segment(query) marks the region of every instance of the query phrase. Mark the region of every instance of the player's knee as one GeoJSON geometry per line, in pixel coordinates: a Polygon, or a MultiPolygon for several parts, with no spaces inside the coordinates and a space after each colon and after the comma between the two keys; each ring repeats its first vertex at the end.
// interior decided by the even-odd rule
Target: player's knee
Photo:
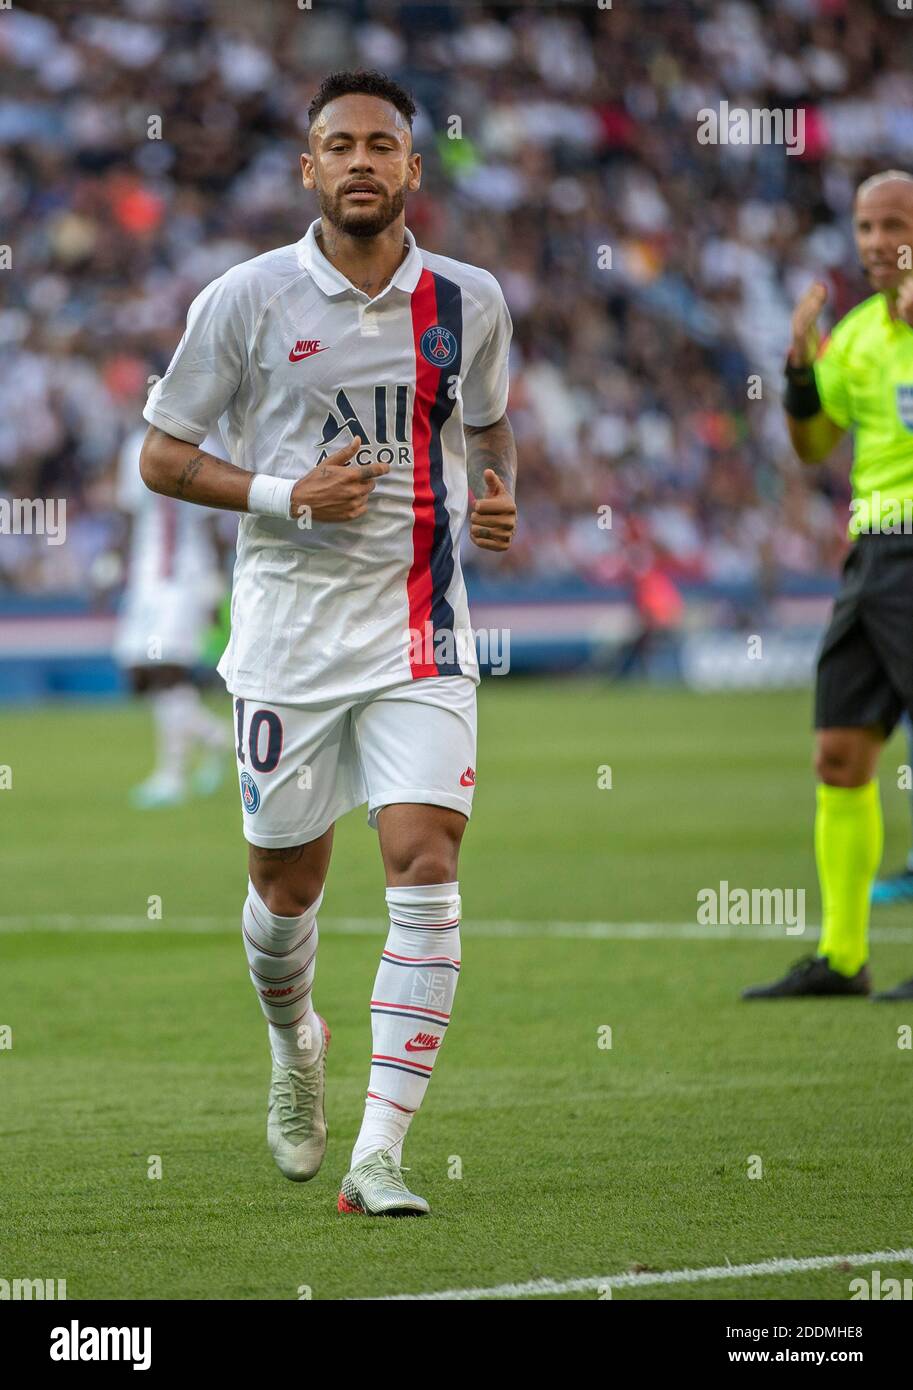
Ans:
{"type": "Polygon", "coordinates": [[[871,764],[872,754],[869,748],[845,737],[832,737],[823,734],[817,742],[815,756],[815,769],[818,780],[827,785],[850,788],[860,786],[870,780],[873,774],[871,764]]]}
{"type": "Polygon", "coordinates": [[[400,844],[387,852],[387,868],[401,883],[417,885],[454,882],[457,877],[458,846],[445,839],[430,844],[417,842],[400,844]]]}
{"type": "Polygon", "coordinates": [[[382,808],[378,821],[383,857],[389,883],[407,886],[453,882],[457,880],[460,845],[468,819],[462,814],[442,806],[382,808]]]}
{"type": "Polygon", "coordinates": [[[303,878],[288,882],[281,880],[259,883],[254,879],[254,886],[269,912],[277,916],[286,917],[297,917],[302,915],[318,900],[323,884],[316,878],[303,878]]]}

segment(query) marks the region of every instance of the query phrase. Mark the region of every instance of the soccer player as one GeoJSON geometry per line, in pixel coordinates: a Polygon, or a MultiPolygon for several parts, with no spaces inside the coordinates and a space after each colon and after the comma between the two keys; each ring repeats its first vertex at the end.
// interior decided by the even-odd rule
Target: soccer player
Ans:
{"type": "MultiPolygon", "coordinates": [[[[126,554],[127,578],[114,646],[114,657],[124,669],[132,692],[150,700],[155,728],[156,764],[152,774],[131,791],[131,802],[138,810],[166,807],[181,803],[187,796],[190,759],[197,757],[191,785],[197,794],[210,795],[222,781],[231,747],[230,728],[205,708],[194,680],[194,668],[200,659],[203,640],[219,590],[223,587],[212,517],[143,488],[138,464],[145,431],[138,429],[128,434],[119,454],[117,502],[127,519],[126,554]]],[[[222,457],[221,441],[213,438],[207,444],[222,457]]]]}
{"type": "MultiPolygon", "coordinates": [[[[745,990],[743,998],[869,995],[871,988],[867,942],[870,894],[882,853],[883,829],[876,771],[880,751],[904,710],[913,711],[913,313],[913,282],[907,260],[913,240],[913,176],[889,170],[860,185],[853,210],[857,251],[875,293],[844,317],[819,352],[816,322],[826,300],[825,286],[815,284],[801,299],[793,316],[784,401],[792,444],[801,461],[814,464],[827,458],[849,429],[854,435],[852,544],[818,662],[815,701],[817,792],[815,846],[823,909],[823,926],[817,954],[801,961],[778,982],[745,990]]],[[[873,997],[880,1000],[913,1000],[913,979],[873,997]]]]}
{"type": "MultiPolygon", "coordinates": [[[[873,885],[871,899],[873,905],[890,905],[913,901],[913,844],[908,851],[903,869],[895,874],[877,879],[873,885]]],[[[909,716],[905,713],[901,721],[907,743],[908,766],[913,767],[913,725],[909,716]]],[[[906,798],[911,814],[913,814],[913,789],[906,791],[906,798]]]]}
{"type": "Polygon", "coordinates": [[[311,102],[308,150],[300,158],[304,186],[318,196],[321,215],[299,241],[234,267],[197,296],[169,371],[149,396],[142,476],[153,491],[242,512],[234,580],[231,639],[219,667],[234,700],[244,833],[249,843],[249,890],[242,916],[250,976],[268,1022],[272,1057],[267,1140],[279,1168],[292,1181],[314,1178],[325,1153],[324,1084],[329,1031],[312,1002],[319,916],[336,818],[366,801],[385,868],[389,931],[371,997],[373,1047],[364,1116],[337,1204],[343,1213],[424,1214],[429,1204],[406,1187],[401,1170],[402,1141],[425,1094],[451,1015],[460,966],[458,850],[472,808],[475,774],[477,664],[459,555],[471,487],[470,539],[483,550],[505,551],[515,529],[515,446],[506,413],[511,321],[497,281],[483,269],[421,250],[405,224],[405,199],[421,185],[421,157],[413,151],[411,95],[383,74],[358,72],[328,76],[311,102]],[[231,463],[211,457],[198,444],[218,419],[231,463]]]}

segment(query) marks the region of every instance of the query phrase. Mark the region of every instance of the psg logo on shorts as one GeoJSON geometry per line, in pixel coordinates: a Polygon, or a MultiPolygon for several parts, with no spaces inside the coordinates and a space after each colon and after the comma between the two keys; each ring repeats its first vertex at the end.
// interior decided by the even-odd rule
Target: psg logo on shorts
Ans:
{"type": "Polygon", "coordinates": [[[252,815],[258,810],[260,803],[260,793],[255,783],[249,774],[245,770],[240,777],[242,802],[245,810],[252,815]]]}
{"type": "Polygon", "coordinates": [[[427,329],[420,340],[420,349],[423,356],[432,365],[443,368],[452,364],[457,357],[458,345],[455,335],[449,330],[438,325],[427,329]]]}

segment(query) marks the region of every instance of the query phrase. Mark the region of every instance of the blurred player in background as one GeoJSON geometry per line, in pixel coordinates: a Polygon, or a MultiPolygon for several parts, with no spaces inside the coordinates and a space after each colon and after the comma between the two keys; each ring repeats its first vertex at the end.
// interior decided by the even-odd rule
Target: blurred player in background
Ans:
{"type": "MultiPolygon", "coordinates": [[[[120,451],[117,500],[128,526],[123,546],[126,581],[113,654],[125,672],[132,692],[150,701],[155,729],[155,765],[151,775],[131,791],[131,803],[140,810],[180,804],[191,790],[198,795],[211,795],[222,781],[231,744],[230,727],[206,708],[195,680],[207,628],[225,585],[220,563],[221,547],[215,529],[216,518],[171,498],[154,494],[143,484],[138,463],[146,430],[138,429],[129,434],[120,451]]],[[[217,456],[224,457],[221,441],[210,436],[206,443],[217,456]]]]}
{"type": "Polygon", "coordinates": [[[668,574],[661,548],[651,543],[649,535],[636,516],[627,519],[624,542],[625,566],[623,573],[630,583],[636,620],[633,633],[623,645],[612,664],[611,673],[614,679],[649,678],[651,660],[663,643],[681,628],[684,616],[684,601],[678,588],[668,574]]]}
{"type": "MultiPolygon", "coordinates": [[[[910,845],[903,870],[875,881],[872,890],[872,904],[881,906],[913,901],[913,844],[910,845]]],[[[907,754],[908,766],[913,767],[913,723],[906,713],[901,721],[907,744],[907,754]]],[[[913,816],[913,789],[905,794],[911,816],[913,816]]]]}
{"type": "Polygon", "coordinates": [[[235,700],[238,766],[250,878],[242,925],[250,975],[268,1023],[272,1057],[267,1139],[281,1172],[296,1182],[315,1177],[325,1154],[324,1084],[329,1030],[312,1005],[318,924],[336,819],[367,800],[386,874],[389,932],[371,999],[373,1050],[364,1118],[338,1200],[340,1212],[424,1215],[429,1204],[406,1187],[401,1170],[402,1141],[423,1098],[450,1018],[460,965],[458,853],[472,806],[475,772],[477,662],[458,550],[473,490],[469,537],[481,550],[504,551],[514,535],[516,454],[506,411],[511,320],[495,277],[473,265],[421,251],[405,225],[405,197],[420,186],[421,157],[412,150],[413,99],[382,73],[336,73],[324,82],[310,106],[309,150],[301,158],[304,186],[318,193],[321,216],[298,242],[237,265],[197,296],[171,367],[149,396],[142,476],[154,491],[243,513],[233,590],[231,643],[219,667],[235,700]],[[199,448],[218,420],[233,463],[199,448]]]}
{"type": "MultiPolygon", "coordinates": [[[[869,995],[872,986],[868,963],[868,921],[872,885],[883,852],[883,827],[876,768],[881,750],[904,711],[913,712],[913,279],[908,261],[913,240],[913,176],[890,170],[866,180],[857,191],[854,221],[857,250],[875,294],[844,316],[819,352],[817,321],[826,301],[826,287],[817,283],[803,297],[794,313],[784,400],[792,444],[803,463],[826,460],[848,430],[854,435],[852,548],[844,564],[843,580],[819,657],[816,685],[816,766],[818,778],[815,844],[823,910],[822,931],[817,954],[800,962],[778,982],[745,990],[743,998],[869,995]]],[[[913,979],[874,997],[883,1000],[913,1000],[913,979]]]]}

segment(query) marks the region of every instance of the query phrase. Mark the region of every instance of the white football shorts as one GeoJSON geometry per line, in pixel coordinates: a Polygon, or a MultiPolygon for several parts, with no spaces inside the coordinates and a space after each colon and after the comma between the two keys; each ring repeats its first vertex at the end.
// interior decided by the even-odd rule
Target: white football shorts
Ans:
{"type": "Polygon", "coordinates": [[[475,779],[476,737],[476,685],[465,676],[411,679],[371,697],[358,696],[350,702],[308,706],[273,705],[257,700],[234,698],[235,732],[244,834],[249,843],[268,848],[287,848],[315,840],[343,815],[367,801],[369,824],[376,828],[376,813],[388,803],[422,803],[446,806],[470,817],[475,779]]]}
{"type": "Polygon", "coordinates": [[[112,653],[120,666],[128,668],[169,664],[190,668],[199,663],[204,636],[212,619],[212,597],[198,593],[185,584],[164,582],[144,585],[128,590],[119,616],[112,653]]]}

